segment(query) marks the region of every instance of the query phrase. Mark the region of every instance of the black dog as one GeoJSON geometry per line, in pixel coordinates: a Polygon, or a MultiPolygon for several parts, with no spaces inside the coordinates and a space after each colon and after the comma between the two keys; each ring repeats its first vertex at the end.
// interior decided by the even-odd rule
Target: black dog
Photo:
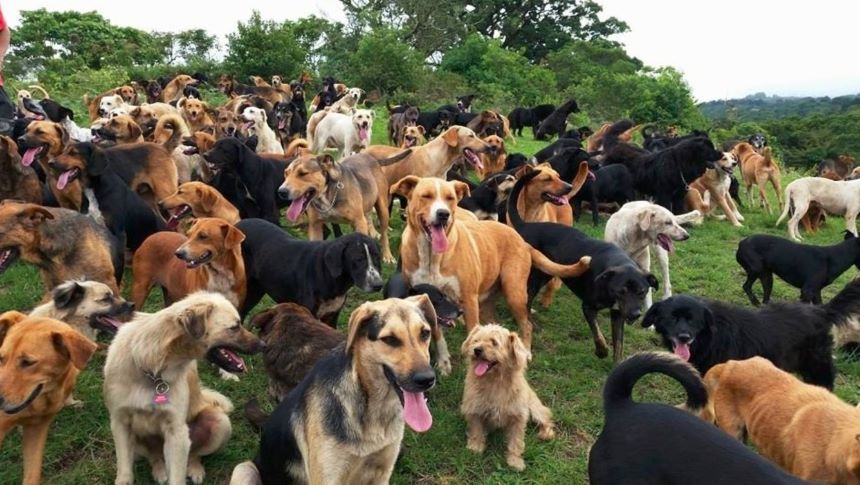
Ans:
{"type": "Polygon", "coordinates": [[[571,201],[574,212],[575,220],[579,220],[582,212],[582,201],[588,201],[592,216],[594,226],[599,224],[599,203],[616,203],[619,207],[627,202],[635,200],[633,177],[628,168],[621,164],[602,166],[590,163],[590,168],[594,176],[594,180],[586,179],[579,192],[572,197],[571,201]]]}
{"type": "Polygon", "coordinates": [[[655,353],[640,353],[629,358],[612,370],[606,381],[603,392],[605,420],[604,427],[589,453],[588,472],[591,485],[618,485],[625,484],[648,485],[688,484],[715,485],[737,484],[754,485],[805,484],[802,480],[793,477],[714,426],[692,414],[707,404],[707,390],[700,376],[690,366],[667,354],[655,353]],[[644,375],[659,373],[670,377],[682,385],[687,395],[686,406],[691,412],[663,404],[634,402],[631,397],[633,387],[644,375]]]}
{"type": "Polygon", "coordinates": [[[522,136],[522,129],[530,126],[535,134],[539,126],[556,108],[553,104],[542,104],[532,108],[516,107],[508,116],[510,124],[510,128],[512,133],[518,136],[522,136]]]}
{"type": "Polygon", "coordinates": [[[379,291],[383,285],[381,274],[381,255],[378,243],[374,239],[359,233],[353,233],[331,241],[307,241],[294,238],[272,223],[258,219],[244,219],[235,226],[247,236],[242,243],[242,252],[247,278],[247,294],[241,313],[243,317],[259,302],[263,295],[268,295],[277,303],[292,302],[305,306],[320,320],[335,327],[348,290],[354,285],[367,292],[379,291]]]}
{"type": "Polygon", "coordinates": [[[279,220],[279,207],[286,206],[287,202],[280,200],[277,196],[277,191],[284,179],[284,173],[287,163],[282,160],[261,157],[240,140],[234,137],[229,137],[217,141],[212,149],[203,154],[203,158],[210,167],[219,172],[213,184],[225,197],[239,209],[241,218],[259,217],[276,224],[279,220]]]}
{"type": "Polygon", "coordinates": [[[74,111],[51,99],[43,99],[39,101],[39,103],[49,119],[54,122],[59,123],[65,119],[74,120],[74,111]]]}
{"type": "Polygon", "coordinates": [[[761,280],[764,293],[762,301],[766,304],[770,301],[774,273],[792,286],[801,289],[800,301],[821,305],[821,290],[831,283],[853,265],[860,270],[860,238],[855,237],[851,232],[846,231],[845,240],[838,244],[830,246],[817,246],[800,244],[780,237],[767,235],[752,235],[740,241],[735,258],[748,274],[743,288],[753,305],[760,305],[751,288],[757,279],[761,280]]]}
{"type": "Polygon", "coordinates": [[[519,153],[512,153],[507,156],[504,171],[509,171],[517,169],[525,165],[530,165],[530,159],[523,154],[519,153]]]}
{"type": "Polygon", "coordinates": [[[478,96],[474,94],[470,94],[457,97],[456,105],[443,105],[437,109],[447,111],[454,113],[471,113],[471,107],[472,101],[478,96]]]}
{"type": "Polygon", "coordinates": [[[703,137],[692,137],[657,153],[652,153],[628,143],[618,143],[607,152],[604,164],[623,163],[632,172],[636,190],[643,194],[654,197],[656,203],[678,214],[685,211],[684,200],[689,188],[688,184],[704,174],[707,168],[713,168],[715,162],[723,156],[721,152],[717,151],[710,139],[703,137]]]}
{"type": "Polygon", "coordinates": [[[470,189],[470,195],[463,197],[457,205],[472,212],[481,220],[495,220],[504,222],[506,218],[505,212],[507,197],[516,179],[513,174],[514,170],[496,173],[482,181],[480,185],[470,189]],[[507,191],[502,190],[502,186],[508,184],[507,191]]]}
{"type": "Polygon", "coordinates": [[[567,150],[574,149],[581,149],[581,144],[577,140],[569,138],[559,138],[559,139],[548,145],[534,154],[533,159],[539,163],[544,162],[557,155],[567,150]]]}
{"type": "Polygon", "coordinates": [[[305,133],[306,127],[306,121],[302,116],[299,110],[293,102],[279,102],[274,105],[273,109],[275,124],[274,128],[281,140],[289,140],[297,136],[301,136],[305,133]]]}
{"type": "Polygon", "coordinates": [[[412,296],[423,294],[428,295],[437,315],[437,325],[441,327],[450,328],[455,325],[455,320],[463,314],[463,310],[458,304],[443,293],[435,286],[427,284],[420,284],[413,287],[408,286],[401,272],[400,262],[398,259],[397,271],[392,274],[382,290],[384,298],[405,298],[412,296]]]}
{"type": "Polygon", "coordinates": [[[429,111],[421,110],[417,119],[416,124],[423,127],[428,137],[436,136],[443,131],[447,130],[453,124],[454,116],[453,112],[445,110],[429,111]]]}
{"type": "Polygon", "coordinates": [[[747,141],[758,151],[762,149],[768,145],[766,137],[762,134],[758,133],[754,133],[749,137],[747,141]]]}
{"type": "Polygon", "coordinates": [[[305,88],[302,82],[294,81],[290,83],[292,98],[291,102],[296,108],[304,121],[308,119],[307,109],[305,103],[305,88]]]}
{"type": "Polygon", "coordinates": [[[578,106],[575,100],[571,99],[559,107],[541,122],[534,134],[536,140],[542,140],[557,135],[560,139],[567,129],[567,118],[572,113],[579,112],[578,106]]]}
{"type": "MultiPolygon", "coordinates": [[[[591,238],[574,228],[554,223],[525,223],[517,210],[516,201],[524,186],[540,172],[534,171],[519,177],[508,200],[508,211],[512,225],[525,241],[552,260],[560,264],[572,264],[584,256],[592,257],[589,270],[576,278],[568,278],[563,280],[569,289],[581,300],[582,310],[594,338],[595,354],[601,358],[608,355],[607,344],[597,324],[597,313],[603,309],[610,309],[614,361],[620,361],[623,354],[623,341],[624,321],[632,322],[639,318],[644,300],[649,288],[658,289],[658,281],[652,274],[644,272],[621,248],[614,244],[591,238]]],[[[550,276],[532,268],[528,284],[529,304],[538,291],[550,280],[550,276]]]]}
{"type": "Polygon", "coordinates": [[[703,374],[713,366],[731,360],[741,360],[756,356],[766,357],[783,370],[799,373],[806,382],[832,389],[835,376],[832,354],[833,340],[830,334],[832,325],[843,325],[860,315],[860,279],[849,284],[827,304],[818,306],[799,303],[785,303],[771,304],[757,309],[745,308],[723,302],[704,300],[685,295],[674,296],[653,305],[642,320],[642,327],[654,326],[662,338],[664,346],[691,363],[703,374]]]}

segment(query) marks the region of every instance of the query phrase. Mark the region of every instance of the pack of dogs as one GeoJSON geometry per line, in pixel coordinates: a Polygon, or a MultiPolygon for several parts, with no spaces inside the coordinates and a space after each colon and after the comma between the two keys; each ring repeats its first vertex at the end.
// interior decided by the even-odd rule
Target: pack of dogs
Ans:
{"type": "Polygon", "coordinates": [[[12,310],[0,314],[0,441],[18,426],[23,430],[24,484],[39,484],[50,424],[64,407],[82,404],[73,394],[76,380],[96,353],[104,352],[103,393],[116,455],[116,484],[132,484],[139,457],[159,484],[203,483],[205,457],[220,451],[231,437],[233,402],[224,394],[201,384],[200,373],[213,366],[223,379],[237,380],[250,368],[241,355],[261,354],[272,413],[256,397],[245,402],[243,415],[259,434],[259,449],[233,468],[230,484],[331,483],[389,483],[398,461],[405,429],[431,433],[433,418],[427,398],[439,379],[450,379],[455,366],[444,333],[461,319],[467,332],[459,350],[465,370],[461,406],[467,450],[483,454],[495,429],[505,433],[505,463],[522,472],[529,421],[541,440],[558,439],[552,412],[527,380],[533,358],[535,299],[547,308],[563,284],[578,298],[598,356],[616,363],[603,388],[605,423],[589,454],[590,483],[860,483],[860,411],[831,393],[837,382],[834,347],[860,345],[860,280],[851,281],[826,303],[820,293],[852,266],[860,268],[860,246],[855,221],[860,209],[860,190],[849,155],[820,162],[815,177],[801,177],[782,188],[776,155],[761,133],[718,149],[706,132],[679,133],[626,119],[569,129],[568,118],[580,110],[575,100],[511,110],[473,109],[478,96],[469,93],[435,109],[387,104],[387,145],[373,143],[373,124],[381,111],[362,107],[365,91],[327,76],[316,85],[308,73],[293,80],[196,74],[135,81],[85,99],[87,123],[37,85],[17,93],[18,116],[0,132],[0,274],[18,261],[38,268],[45,296],[29,313],[12,310]],[[711,218],[742,228],[740,187],[745,186],[748,204],[774,213],[765,185],[772,184],[790,239],[760,234],[741,239],[736,252],[752,307],[672,293],[669,262],[677,244],[696,236],[690,227],[711,218]],[[636,381],[655,372],[679,382],[687,395],[682,407],[632,401],[636,381]],[[800,244],[799,225],[813,232],[828,214],[845,216],[845,239],[830,247],[800,244]],[[624,356],[624,327],[635,322],[653,330],[664,351],[624,356]],[[774,275],[800,290],[800,302],[770,303],[774,275]],[[531,156],[509,151],[526,128],[548,145],[531,156]],[[573,227],[588,209],[594,225],[609,211],[602,240],[573,227]],[[500,296],[507,303],[516,331],[500,326],[495,307],[500,296]],[[203,96],[215,88],[228,99],[219,107],[203,96]],[[610,317],[610,343],[598,325],[601,311],[610,317]],[[397,204],[403,232],[389,235],[397,204]],[[752,290],[757,280],[763,284],[763,306],[752,290]],[[660,265],[660,280],[651,271],[651,257],[660,265]],[[161,308],[148,298],[159,288],[161,308]]]}

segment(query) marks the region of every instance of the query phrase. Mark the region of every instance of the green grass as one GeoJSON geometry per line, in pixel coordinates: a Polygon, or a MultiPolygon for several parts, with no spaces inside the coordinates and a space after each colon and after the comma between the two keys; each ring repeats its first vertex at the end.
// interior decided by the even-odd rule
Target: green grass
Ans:
{"type": "MultiPolygon", "coordinates": [[[[538,441],[533,427],[527,433],[525,459],[528,468],[520,474],[505,467],[503,438],[493,434],[486,452],[480,456],[465,450],[465,425],[458,411],[462,390],[464,365],[457,351],[464,336],[462,325],[448,332],[448,342],[454,354],[454,372],[433,390],[430,405],[435,420],[431,430],[422,435],[407,431],[403,440],[407,451],[396,467],[393,479],[395,484],[514,483],[587,484],[587,452],[602,427],[601,388],[613,362],[595,357],[589,331],[581,315],[579,300],[563,287],[548,310],[540,309],[535,317],[541,328],[534,339],[534,360],[528,372],[530,382],[546,405],[553,410],[558,429],[558,438],[549,442],[538,441]]],[[[104,354],[95,356],[78,380],[75,395],[86,402],[82,409],[63,409],[51,429],[45,453],[44,475],[46,484],[109,484],[115,479],[115,460],[107,412],[103,403],[101,387],[104,354]]],[[[701,226],[690,227],[691,239],[676,245],[677,252],[671,259],[673,286],[676,293],[688,293],[748,305],[740,287],[744,276],[733,255],[740,238],[760,232],[785,236],[785,227],[774,228],[776,217],[745,206],[741,211],[746,217],[745,228],[735,228],[724,221],[709,219],[701,226]]],[[[251,397],[265,398],[265,375],[259,358],[249,358],[250,372],[238,383],[219,380],[209,366],[202,366],[203,382],[232,399],[239,410],[233,413],[233,437],[222,451],[204,459],[209,483],[225,483],[234,465],[255,455],[258,438],[241,416],[241,406],[251,397]]],[[[0,276],[0,310],[33,308],[44,292],[34,267],[19,263],[0,276]]],[[[22,470],[20,434],[13,432],[0,449],[0,484],[20,483],[22,470]]],[[[673,404],[683,401],[681,388],[664,378],[645,378],[636,389],[636,398],[673,404]]],[[[839,354],[836,394],[852,403],[860,400],[860,363],[849,362],[839,354]]],[[[627,325],[625,355],[659,348],[655,333],[627,325]]],[[[842,239],[843,220],[834,216],[820,232],[806,238],[809,244],[831,244],[842,239]]],[[[343,330],[350,311],[364,300],[381,298],[379,294],[367,295],[353,289],[340,320],[343,330]]],[[[797,300],[799,291],[778,280],[774,286],[774,300],[797,300]]],[[[525,138],[508,144],[508,150],[532,154],[544,145],[525,138]]],[[[857,273],[853,268],[824,291],[826,301],[857,273]]],[[[576,226],[594,237],[602,238],[603,224],[593,228],[588,217],[576,226]]],[[[139,461],[136,470],[137,483],[152,483],[148,468],[139,461]]],[[[373,142],[384,142],[385,118],[378,119],[373,142]]],[[[157,310],[160,304],[154,295],[144,310],[157,310]]],[[[503,303],[500,304],[502,321],[513,328],[503,303]]],[[[398,250],[400,227],[393,231],[392,248],[398,250]]],[[[609,333],[606,315],[601,316],[604,332],[609,333]]],[[[785,183],[797,176],[788,173],[785,183]]],[[[123,287],[130,288],[129,274],[123,287]]],[[[264,300],[258,311],[271,303],[264,300]]],[[[385,267],[386,276],[394,268],[385,267]]]]}

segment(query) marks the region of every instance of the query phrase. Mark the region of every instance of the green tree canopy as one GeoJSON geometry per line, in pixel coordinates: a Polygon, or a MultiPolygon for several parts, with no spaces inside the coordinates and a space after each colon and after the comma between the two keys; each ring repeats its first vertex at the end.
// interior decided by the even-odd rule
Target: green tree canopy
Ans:
{"type": "Polygon", "coordinates": [[[304,66],[306,54],[298,40],[292,23],[286,22],[280,23],[263,19],[258,11],[254,11],[246,22],[238,22],[236,32],[228,35],[227,52],[224,63],[228,71],[241,76],[256,75],[267,77],[276,74],[292,78],[298,75],[304,66]]]}

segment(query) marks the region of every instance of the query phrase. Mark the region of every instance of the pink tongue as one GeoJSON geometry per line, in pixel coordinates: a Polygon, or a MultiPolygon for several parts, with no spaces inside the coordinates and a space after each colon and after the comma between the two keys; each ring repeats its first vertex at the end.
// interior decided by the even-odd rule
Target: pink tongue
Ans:
{"type": "Polygon", "coordinates": [[[663,234],[659,234],[658,238],[665,250],[669,252],[670,254],[674,254],[675,250],[673,242],[670,237],[663,234]]]}
{"type": "Polygon", "coordinates": [[[487,371],[489,370],[490,366],[489,362],[483,360],[478,362],[478,363],[475,367],[474,372],[476,376],[481,377],[486,374],[487,371]]]}
{"type": "Polygon", "coordinates": [[[30,148],[26,150],[23,156],[21,161],[24,166],[31,166],[35,159],[38,154],[42,151],[42,147],[37,147],[35,148],[30,148]]]}
{"type": "Polygon", "coordinates": [[[432,225],[430,226],[431,238],[431,245],[433,252],[440,253],[446,252],[448,248],[448,240],[443,227],[439,226],[432,225]]]}
{"type": "Polygon", "coordinates": [[[404,408],[403,413],[405,422],[413,431],[420,432],[425,432],[431,428],[433,419],[426,402],[423,392],[414,393],[403,390],[404,408]]]}
{"type": "Polygon", "coordinates": [[[280,119],[278,123],[278,128],[279,130],[283,130],[285,128],[286,120],[287,119],[280,119]]]}
{"type": "Polygon", "coordinates": [[[64,190],[69,183],[73,173],[73,170],[68,170],[63,172],[62,172],[58,179],[57,186],[58,190],[64,190]]]}
{"type": "Polygon", "coordinates": [[[681,343],[679,342],[674,344],[674,353],[685,361],[689,361],[690,357],[690,351],[688,343],[681,343]]]}
{"type": "Polygon", "coordinates": [[[293,200],[290,205],[287,212],[287,216],[290,221],[296,221],[301,214],[304,207],[305,202],[305,197],[303,196],[293,200]]]}
{"type": "Polygon", "coordinates": [[[559,197],[557,197],[557,201],[561,203],[563,205],[569,205],[569,201],[567,197],[563,196],[559,197]]]}
{"type": "Polygon", "coordinates": [[[179,218],[174,215],[171,215],[166,223],[167,228],[171,230],[175,230],[178,227],[179,223],[179,218]]]}
{"type": "Polygon", "coordinates": [[[368,137],[367,128],[362,127],[360,128],[359,129],[359,136],[360,140],[366,140],[368,137]]]}

